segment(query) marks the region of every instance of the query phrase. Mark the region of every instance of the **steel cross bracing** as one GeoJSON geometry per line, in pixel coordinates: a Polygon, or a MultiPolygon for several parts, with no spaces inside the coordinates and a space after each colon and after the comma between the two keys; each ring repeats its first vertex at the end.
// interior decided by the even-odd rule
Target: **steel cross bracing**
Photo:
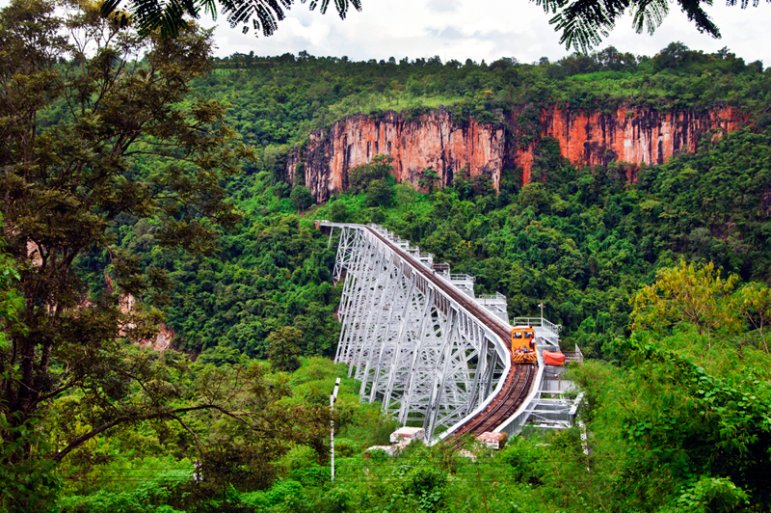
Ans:
{"type": "MultiPolygon", "coordinates": [[[[379,227],[322,222],[323,227],[341,232],[333,277],[345,280],[338,314],[342,327],[335,361],[349,363],[349,374],[361,382],[360,396],[370,402],[378,401],[403,424],[422,424],[428,438],[457,424],[490,398],[494,386],[509,369],[509,354],[501,339],[442,289],[453,282],[448,267],[436,266],[443,271],[436,273],[431,255],[423,255],[409,244],[379,227]],[[406,255],[400,255],[390,244],[400,248],[406,255]],[[436,285],[441,279],[442,287],[436,285]]],[[[500,313],[491,308],[490,312],[501,317],[500,313]]],[[[468,298],[470,292],[464,287],[463,291],[468,298]]]]}

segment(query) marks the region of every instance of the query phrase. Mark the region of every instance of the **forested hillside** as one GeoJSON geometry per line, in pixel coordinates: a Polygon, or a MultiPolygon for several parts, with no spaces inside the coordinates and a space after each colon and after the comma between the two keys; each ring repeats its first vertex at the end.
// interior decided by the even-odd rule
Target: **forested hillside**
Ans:
{"type": "MultiPolygon", "coordinates": [[[[502,108],[560,103],[602,110],[623,103],[668,108],[731,104],[749,113],[755,128],[726,143],[707,147],[702,154],[642,170],[637,185],[625,185],[622,168],[580,172],[561,159],[553,141],[544,140],[533,164],[533,180],[541,183],[520,191],[521,170],[504,168],[500,194],[496,195],[484,179],[459,176],[452,188],[426,196],[402,188],[396,201],[379,181],[382,198],[370,198],[368,207],[352,197],[331,202],[320,215],[339,220],[379,221],[462,270],[477,275],[483,291],[499,290],[510,298],[512,314],[532,312],[540,299],[547,299],[554,317],[577,337],[581,323],[600,324],[603,332],[623,332],[628,294],[662,262],[675,262],[678,255],[713,260],[747,279],[768,278],[763,245],[767,220],[768,157],[766,127],[770,90],[768,74],[759,63],[747,64],[727,50],[713,55],[690,51],[675,42],[654,57],[638,57],[609,49],[591,56],[575,55],[555,63],[521,64],[506,59],[486,65],[419,59],[414,61],[353,63],[345,59],[317,58],[304,54],[267,58],[242,55],[216,60],[213,72],[196,84],[191,94],[217,98],[230,104],[227,117],[246,142],[256,145],[258,159],[228,187],[246,214],[239,231],[222,235],[219,255],[205,263],[195,260],[173,268],[174,281],[181,289],[168,316],[182,347],[197,350],[224,342],[258,356],[265,353],[261,342],[270,331],[291,321],[306,333],[308,347],[315,353],[329,351],[335,340],[335,328],[328,320],[333,305],[325,276],[333,255],[323,250],[324,242],[313,238],[309,222],[314,212],[299,220],[291,215],[313,203],[303,186],[290,189],[285,182],[286,158],[293,144],[302,144],[310,131],[354,112],[374,112],[391,109],[413,111],[442,105],[486,119],[502,108]]],[[[137,234],[128,230],[125,241],[130,244],[137,234]]],[[[176,261],[172,256],[165,265],[170,269],[176,261]]],[[[424,185],[435,188],[429,175],[424,185]]]]}
{"type": "Polygon", "coordinates": [[[710,56],[674,43],[653,57],[638,57],[612,49],[538,64],[441,62],[439,58],[361,63],[331,57],[237,55],[212,61],[209,35],[191,27],[173,40],[137,35],[115,19],[101,19],[94,5],[69,5],[60,13],[45,1],[14,2],[0,14],[0,151],[2,207],[0,264],[0,512],[164,512],[519,511],[764,512],[770,508],[771,395],[769,366],[771,165],[768,70],[725,51],[710,56]],[[587,395],[580,414],[589,435],[585,454],[578,427],[557,433],[527,432],[496,454],[475,447],[476,459],[463,457],[449,446],[411,447],[396,459],[363,450],[386,441],[395,424],[377,406],[359,403],[357,382],[345,378],[336,408],[338,478],[329,480],[329,392],[346,369],[331,362],[340,327],[334,315],[341,289],[330,281],[336,246],[312,226],[317,219],[381,224],[477,279],[478,291],[506,294],[511,315],[532,315],[543,300],[548,318],[564,325],[564,345],[579,344],[594,360],[570,371],[587,395]],[[437,107],[493,125],[516,106],[524,127],[545,103],[604,111],[622,104],[665,109],[729,106],[747,114],[746,128],[700,141],[698,153],[677,155],[664,164],[641,167],[635,181],[617,164],[578,169],[561,155],[558,141],[544,136],[534,154],[531,182],[523,185],[521,168],[502,168],[498,191],[486,177],[459,174],[443,185],[427,170],[418,186],[395,182],[388,155],[351,169],[347,189],[319,205],[308,187],[287,183],[287,159],[294,146],[306,144],[310,133],[350,114],[395,111],[408,118],[437,107]],[[173,347],[163,352],[140,348],[163,322],[174,332],[173,347]],[[59,38],[66,27],[98,42],[93,53],[59,38]]]}
{"type": "MultiPolygon", "coordinates": [[[[359,185],[360,194],[340,196],[317,210],[298,215],[313,200],[263,171],[243,177],[239,199],[245,217],[238,232],[222,234],[216,258],[164,257],[152,252],[153,265],[168,270],[175,286],[169,295],[168,323],[175,329],[181,348],[197,351],[221,344],[257,356],[265,356],[265,336],[279,326],[294,325],[303,332],[302,346],[308,354],[330,354],[337,337],[333,313],[337,296],[329,281],[335,248],[313,231],[313,217],[340,221],[381,223],[451,264],[456,270],[476,276],[480,293],[499,291],[508,297],[511,315],[533,314],[541,300],[546,300],[548,316],[566,326],[565,339],[594,352],[609,337],[626,333],[630,294],[653,277],[655,270],[683,259],[711,262],[748,280],[769,280],[768,229],[769,131],[760,132],[746,131],[728,136],[697,155],[682,156],[665,165],[644,169],[637,184],[627,184],[623,177],[609,171],[578,172],[555,155],[543,155],[537,169],[549,169],[549,180],[521,188],[513,177],[497,195],[485,181],[458,180],[454,187],[423,194],[406,185],[394,184],[386,169],[374,170],[369,182],[359,185]]],[[[141,244],[129,233],[126,244],[141,244]]]]}

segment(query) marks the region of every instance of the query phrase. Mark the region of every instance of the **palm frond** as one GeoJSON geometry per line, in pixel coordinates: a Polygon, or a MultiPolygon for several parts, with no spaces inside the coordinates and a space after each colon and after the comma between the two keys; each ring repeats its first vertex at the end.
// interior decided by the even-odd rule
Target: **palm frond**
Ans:
{"type": "MultiPolygon", "coordinates": [[[[345,19],[350,7],[353,7],[355,10],[360,11],[362,7],[361,0],[335,0],[335,7],[341,19],[345,19]]],[[[319,11],[323,14],[325,14],[329,6],[330,0],[301,0],[302,3],[308,3],[309,9],[312,11],[319,7],[319,11]]]]}
{"type": "Polygon", "coordinates": [[[585,53],[601,42],[603,37],[607,36],[614,27],[616,18],[629,6],[630,0],[575,0],[571,2],[565,2],[560,8],[556,3],[552,3],[550,8],[557,6],[557,14],[551,18],[550,23],[555,26],[555,30],[563,32],[559,43],[565,44],[568,49],[572,47],[585,53]]]}
{"type": "MultiPolygon", "coordinates": [[[[704,5],[712,5],[713,0],[531,0],[547,12],[555,14],[549,21],[561,35],[560,43],[565,44],[568,49],[572,47],[583,52],[587,52],[600,43],[614,27],[616,19],[624,13],[627,8],[631,8],[633,28],[639,33],[645,30],[652,34],[660,25],[669,12],[669,3],[676,1],[691,22],[695,24],[697,29],[716,38],[720,37],[719,29],[703,8],[704,5]]],[[[726,0],[727,5],[732,6],[738,3],[743,9],[749,6],[751,1],[753,6],[757,7],[761,0],[726,0]]]]}
{"type": "MultiPolygon", "coordinates": [[[[713,22],[701,6],[702,3],[712,6],[712,0],[677,0],[680,5],[682,10],[686,15],[689,21],[694,22],[699,32],[704,32],[716,38],[721,38],[719,28],[713,22]]],[[[746,0],[742,0],[743,7],[746,3],[746,0]]]]}
{"type": "Polygon", "coordinates": [[[568,2],[568,0],[532,0],[535,4],[543,8],[546,13],[556,13],[565,6],[568,2]]]}
{"type": "Polygon", "coordinates": [[[659,27],[669,11],[669,5],[668,0],[643,0],[632,6],[633,27],[637,33],[641,33],[645,29],[649,34],[653,34],[655,30],[659,27]]]}
{"type": "MultiPolygon", "coordinates": [[[[286,19],[286,13],[292,6],[295,0],[126,0],[135,25],[139,30],[144,32],[160,29],[163,36],[175,36],[186,23],[185,18],[197,19],[202,11],[207,13],[216,19],[218,8],[225,15],[230,26],[234,28],[240,25],[245,33],[251,29],[265,36],[271,36],[277,29],[280,21],[286,19]]],[[[344,19],[351,9],[362,10],[361,0],[335,0],[334,5],[339,16],[344,19]]],[[[115,12],[124,0],[104,0],[101,9],[102,15],[106,17],[115,12]]],[[[307,2],[310,10],[318,8],[321,13],[325,13],[331,0],[301,0],[302,4],[307,2]]]]}

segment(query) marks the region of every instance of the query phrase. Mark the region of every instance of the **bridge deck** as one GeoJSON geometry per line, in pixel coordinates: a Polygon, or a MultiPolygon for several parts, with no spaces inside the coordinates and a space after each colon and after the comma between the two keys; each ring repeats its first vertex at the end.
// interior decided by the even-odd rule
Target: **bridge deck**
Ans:
{"type": "MultiPolygon", "coordinates": [[[[512,364],[509,373],[504,379],[504,385],[484,410],[471,417],[454,431],[455,435],[471,434],[478,435],[487,431],[492,431],[501,425],[523,405],[534,383],[536,372],[536,366],[531,364],[520,365],[512,364]]],[[[506,324],[465,294],[459,291],[444,279],[425,266],[412,255],[369,226],[364,226],[370,233],[406,261],[410,263],[414,270],[422,275],[483,323],[505,343],[511,338],[511,328],[506,324]]]]}

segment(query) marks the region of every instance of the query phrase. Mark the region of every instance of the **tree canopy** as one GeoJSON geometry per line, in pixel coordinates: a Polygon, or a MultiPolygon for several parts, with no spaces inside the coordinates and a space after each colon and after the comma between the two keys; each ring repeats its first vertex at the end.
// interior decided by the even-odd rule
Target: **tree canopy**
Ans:
{"type": "Polygon", "coordinates": [[[100,17],[96,7],[60,7],[43,0],[16,0],[0,12],[0,188],[4,255],[0,261],[0,320],[4,332],[0,340],[0,435],[3,445],[0,464],[20,464],[37,456],[57,461],[98,434],[123,423],[153,418],[167,418],[203,406],[169,402],[178,399],[177,390],[166,385],[159,360],[138,354],[126,341],[143,339],[154,331],[159,312],[134,300],[161,290],[166,279],[158,269],[141,269],[132,250],[115,245],[118,225],[143,219],[153,226],[147,236],[158,243],[201,251],[210,248],[213,224],[232,225],[238,217],[221,181],[236,170],[247,153],[222,121],[224,109],[215,100],[184,101],[190,81],[208,71],[209,36],[191,25],[174,38],[140,37],[131,29],[100,17]],[[86,426],[70,431],[49,446],[37,444],[32,427],[47,417],[52,400],[77,391],[71,410],[82,409],[86,426]],[[84,276],[90,271],[101,285],[91,292],[84,276]],[[144,392],[141,398],[130,394],[136,385],[144,392]]]}
{"type": "Polygon", "coordinates": [[[432,59],[354,63],[341,58],[233,56],[210,63],[210,37],[190,23],[168,39],[152,30],[140,34],[118,14],[104,19],[97,4],[15,0],[0,12],[0,412],[0,513],[37,511],[149,513],[398,511],[634,511],[662,513],[705,511],[768,512],[771,389],[767,326],[771,317],[768,186],[771,172],[768,72],[729,53],[703,54],[674,43],[651,59],[611,50],[526,66],[504,58],[489,65],[432,59]],[[395,424],[376,406],[359,404],[356,380],[344,377],[334,412],[327,405],[332,385],[347,371],[329,360],[340,326],[334,314],[342,287],[331,284],[336,244],[313,227],[313,218],[379,223],[476,278],[477,292],[505,292],[511,315],[533,314],[545,299],[547,315],[565,327],[563,341],[599,359],[571,372],[586,394],[581,413],[587,428],[552,433],[527,433],[496,455],[478,448],[476,459],[459,458],[451,447],[411,447],[395,460],[364,448],[386,442],[395,424]],[[532,183],[523,186],[519,169],[502,168],[499,192],[488,177],[457,173],[450,183],[436,184],[435,170],[421,170],[421,190],[394,182],[390,159],[382,156],[351,172],[349,190],[318,206],[306,185],[286,183],[288,145],[343,115],[404,107],[406,115],[444,104],[459,118],[492,122],[515,112],[525,138],[540,137],[533,128],[544,102],[582,110],[611,108],[620,102],[662,110],[707,109],[719,100],[754,115],[748,128],[700,142],[699,152],[640,169],[633,183],[616,164],[578,170],[561,158],[557,141],[543,137],[535,153],[532,183]],[[176,341],[166,351],[145,349],[163,316],[176,341]],[[329,482],[327,439],[330,414],[335,419],[338,480],[329,482]],[[240,140],[262,146],[256,160],[240,140]]]}

